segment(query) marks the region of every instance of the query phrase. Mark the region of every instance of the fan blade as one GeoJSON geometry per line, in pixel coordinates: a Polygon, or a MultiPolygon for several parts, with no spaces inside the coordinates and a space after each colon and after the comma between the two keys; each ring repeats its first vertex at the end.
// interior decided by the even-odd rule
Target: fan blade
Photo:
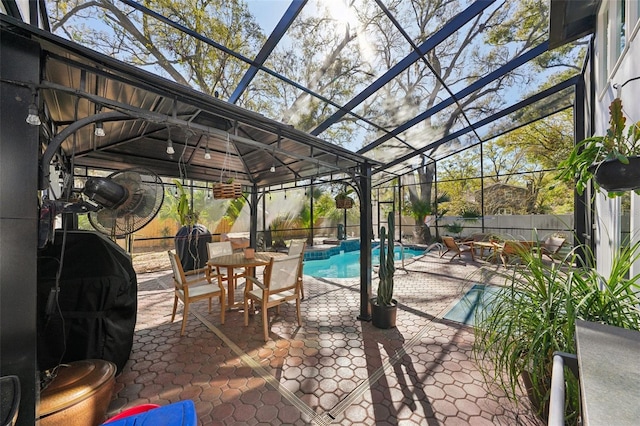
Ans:
{"type": "Polygon", "coordinates": [[[106,209],[102,209],[96,213],[95,217],[98,223],[107,230],[112,229],[116,227],[117,219],[117,212],[114,210],[106,209]]]}
{"type": "Polygon", "coordinates": [[[155,173],[146,169],[133,168],[113,173],[105,179],[111,183],[124,189],[126,196],[115,206],[111,208],[105,208],[96,213],[90,213],[89,218],[91,223],[99,231],[112,236],[124,236],[136,231],[148,224],[157,214],[164,198],[164,193],[162,181],[155,173]]]}
{"type": "Polygon", "coordinates": [[[139,173],[134,171],[125,171],[112,176],[114,177],[110,178],[115,182],[125,187],[130,190],[137,190],[141,183],[141,177],[139,173]]]}

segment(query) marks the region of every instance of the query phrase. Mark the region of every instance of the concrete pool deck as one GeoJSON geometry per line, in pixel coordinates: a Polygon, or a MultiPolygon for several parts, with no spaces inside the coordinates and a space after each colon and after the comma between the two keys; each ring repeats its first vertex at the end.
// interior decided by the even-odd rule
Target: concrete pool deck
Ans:
{"type": "Polygon", "coordinates": [[[171,275],[168,271],[139,275],[138,316],[132,353],[123,371],[118,377],[109,415],[143,403],[166,404],[186,399],[194,400],[200,425],[242,424],[341,425],[423,425],[486,425],[543,424],[531,412],[525,396],[517,406],[507,400],[500,390],[486,383],[472,356],[473,329],[442,318],[446,313],[474,283],[466,278],[482,266],[494,267],[465,258],[458,260],[441,259],[434,252],[412,260],[396,272],[396,297],[400,302],[396,329],[381,330],[359,320],[359,279],[316,279],[305,276],[305,299],[301,305],[303,325],[297,328],[294,305],[282,306],[278,316],[271,315],[271,341],[263,342],[260,316],[251,317],[248,327],[243,326],[243,311],[228,312],[225,325],[221,325],[217,302],[209,314],[206,303],[193,304],[185,335],[180,337],[181,306],[174,323],[169,323],[173,300],[171,275]]]}

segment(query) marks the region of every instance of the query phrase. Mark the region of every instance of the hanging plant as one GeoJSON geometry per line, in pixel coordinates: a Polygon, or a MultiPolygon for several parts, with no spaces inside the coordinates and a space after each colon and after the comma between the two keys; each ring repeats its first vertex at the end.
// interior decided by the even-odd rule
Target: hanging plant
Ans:
{"type": "Polygon", "coordinates": [[[229,167],[231,147],[230,139],[230,135],[227,133],[226,144],[226,151],[220,174],[220,182],[214,184],[212,189],[213,197],[216,199],[236,199],[242,197],[242,184],[239,182],[235,182],[232,177],[228,177],[230,172],[229,167]],[[228,176],[226,180],[224,180],[224,176],[228,176]]]}
{"type": "Polygon", "coordinates": [[[174,180],[175,185],[178,192],[178,202],[176,208],[179,220],[181,226],[191,226],[195,225],[198,221],[199,217],[198,213],[193,211],[190,204],[187,194],[182,184],[178,180],[174,180]]]}
{"type": "Polygon", "coordinates": [[[621,98],[615,98],[609,108],[610,115],[609,122],[610,126],[604,136],[594,136],[578,142],[568,157],[559,164],[560,173],[556,179],[568,182],[575,180],[577,194],[582,194],[590,181],[593,177],[596,190],[601,187],[608,192],[608,196],[613,197],[621,195],[627,191],[633,190],[640,194],[640,158],[636,157],[640,154],[640,128],[639,123],[633,123],[627,130],[625,127],[626,119],[623,114],[621,98]]]}
{"type": "Polygon", "coordinates": [[[341,192],[335,197],[336,207],[336,208],[341,209],[349,209],[353,207],[354,201],[347,193],[348,192],[341,192]]]}
{"type": "Polygon", "coordinates": [[[236,199],[242,197],[242,186],[240,182],[236,182],[232,179],[230,179],[225,182],[222,182],[214,184],[212,189],[213,195],[215,199],[236,199]]]}

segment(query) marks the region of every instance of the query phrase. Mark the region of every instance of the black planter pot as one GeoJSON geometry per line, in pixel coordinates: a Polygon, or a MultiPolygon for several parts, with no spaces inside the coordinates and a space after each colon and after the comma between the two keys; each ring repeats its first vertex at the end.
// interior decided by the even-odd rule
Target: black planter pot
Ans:
{"type": "Polygon", "coordinates": [[[376,302],[377,298],[372,298],[370,301],[371,305],[372,323],[375,327],[383,329],[388,329],[396,327],[397,302],[395,299],[392,299],[392,305],[378,305],[376,302]]]}
{"type": "Polygon", "coordinates": [[[212,241],[211,234],[204,225],[197,224],[192,226],[184,226],[179,229],[175,237],[175,245],[176,253],[180,259],[185,272],[205,267],[208,259],[207,244],[212,241]]]}
{"type": "Polygon", "coordinates": [[[640,157],[629,157],[629,164],[624,164],[617,160],[610,160],[604,161],[594,166],[594,177],[599,186],[610,192],[621,192],[635,190],[640,188],[640,157]]]}

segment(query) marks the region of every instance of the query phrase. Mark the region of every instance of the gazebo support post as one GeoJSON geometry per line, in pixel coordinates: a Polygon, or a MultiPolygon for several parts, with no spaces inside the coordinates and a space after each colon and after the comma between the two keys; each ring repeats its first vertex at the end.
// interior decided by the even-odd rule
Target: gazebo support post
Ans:
{"type": "MultiPolygon", "coordinates": [[[[256,248],[257,239],[258,209],[258,190],[257,185],[254,184],[251,191],[250,198],[250,247],[256,248]]],[[[264,219],[264,212],[263,217],[264,219]]]]}
{"type": "Polygon", "coordinates": [[[371,246],[372,236],[372,215],[371,192],[371,165],[366,161],[361,167],[361,174],[359,178],[360,202],[360,249],[361,253],[360,272],[360,314],[357,319],[365,321],[371,321],[370,300],[372,292],[371,288],[372,274],[371,246]]]}

